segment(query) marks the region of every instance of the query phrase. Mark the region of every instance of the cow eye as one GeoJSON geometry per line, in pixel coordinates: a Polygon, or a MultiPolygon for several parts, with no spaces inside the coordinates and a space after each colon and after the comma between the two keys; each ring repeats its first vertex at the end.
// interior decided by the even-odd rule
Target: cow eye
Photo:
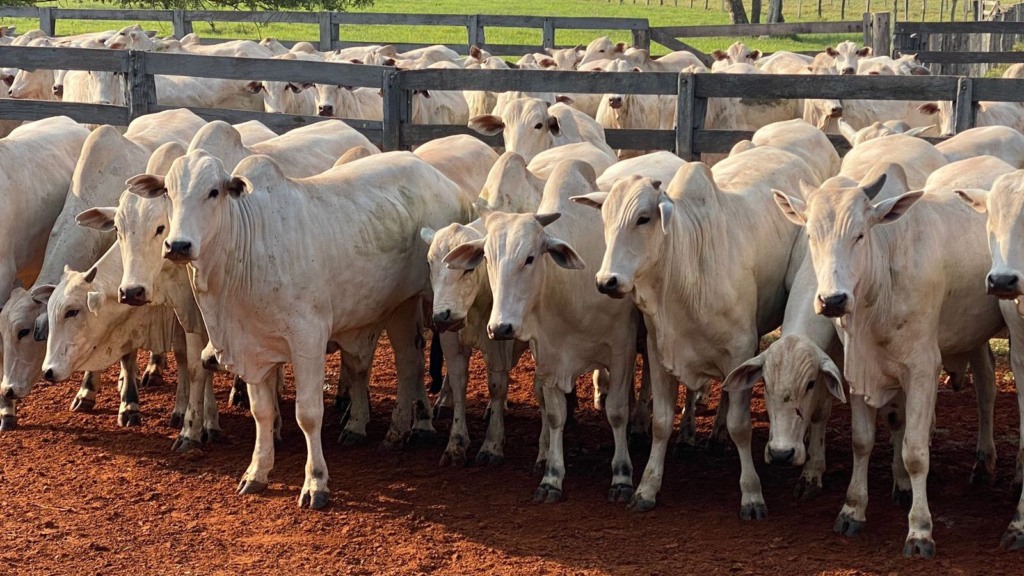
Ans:
{"type": "Polygon", "coordinates": [[[67,319],[76,317],[79,313],[79,310],[75,309],[71,309],[73,310],[68,310],[65,314],[64,318],[67,319]]]}
{"type": "Polygon", "coordinates": [[[808,391],[812,390],[815,384],[815,380],[812,380],[808,382],[806,386],[806,391],[808,391]]]}
{"type": "Polygon", "coordinates": [[[603,50],[599,50],[599,53],[605,53],[605,50],[601,49],[603,50]]]}
{"type": "Polygon", "coordinates": [[[209,198],[216,198],[219,194],[219,190],[217,189],[212,189],[209,194],[209,198]]]}
{"type": "Polygon", "coordinates": [[[539,122],[534,126],[534,128],[539,130],[543,128],[543,123],[539,122]]]}
{"type": "Polygon", "coordinates": [[[525,265],[531,265],[534,261],[534,256],[530,255],[532,256],[528,256],[525,261],[525,265]]]}
{"type": "Polygon", "coordinates": [[[164,233],[165,227],[162,225],[161,225],[157,227],[155,236],[158,236],[164,233]]]}
{"type": "Polygon", "coordinates": [[[863,234],[859,234],[856,239],[855,242],[859,242],[863,240],[864,236],[863,234]]]}
{"type": "Polygon", "coordinates": [[[647,216],[642,216],[637,219],[636,225],[639,226],[646,224],[650,222],[650,218],[647,216]]]}
{"type": "Polygon", "coordinates": [[[17,336],[19,341],[20,340],[21,340],[27,336],[30,332],[29,328],[24,328],[19,331],[17,336]]]}

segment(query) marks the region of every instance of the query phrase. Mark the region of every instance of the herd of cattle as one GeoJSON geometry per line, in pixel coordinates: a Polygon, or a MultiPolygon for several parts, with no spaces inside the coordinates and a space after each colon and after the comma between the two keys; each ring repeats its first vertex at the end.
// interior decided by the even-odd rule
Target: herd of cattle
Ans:
{"type": "MultiPolygon", "coordinates": [[[[382,152],[342,120],[326,120],[277,136],[255,121],[234,126],[177,109],[137,118],[125,131],[111,126],[87,127],[61,116],[19,125],[0,141],[2,223],[0,338],[3,342],[0,431],[16,429],[16,408],[40,378],[58,382],[87,371],[71,410],[91,410],[100,384],[97,372],[121,361],[119,424],[139,425],[137,349],[154,351],[141,380],[159,379],[164,352],[176,353],[179,380],[172,425],[182,428],[173,448],[186,451],[220,434],[212,371],[234,373],[256,423],[256,447],[237,491],[245,495],[266,489],[282,420],[277,402],[285,362],[293,365],[297,420],[309,448],[299,505],[320,509],[329,501],[328,472],[321,445],[325,353],[342,353],[337,402],[348,406],[341,443],[366,441],[371,360],[384,330],[395,352],[398,397],[385,443],[396,446],[435,430],[423,380],[425,327],[436,330],[447,367],[443,396],[455,411],[444,464],[465,464],[470,445],[465,404],[469,356],[479,349],[488,367],[488,428],[476,461],[489,465],[502,461],[508,373],[528,348],[536,363],[535,395],[542,414],[537,463],[544,475],[533,499],[553,503],[562,497],[567,398],[580,374],[593,374],[596,401],[607,414],[615,444],[609,500],[649,511],[661,486],[680,382],[688,391],[677,443],[695,444],[694,405],[714,380],[724,384],[712,439],[732,438],[741,459],[741,518],[764,519],[766,508],[751,450],[751,393],[763,380],[770,430],[765,462],[803,468],[796,493],[817,495],[825,468],[825,433],[834,399],[851,404],[854,462],[851,482],[834,530],[852,537],[865,527],[868,466],[879,410],[893,433],[893,499],[911,508],[904,555],[935,555],[926,485],[938,382],[943,367],[956,387],[972,372],[980,416],[975,482],[995,475],[993,424],[995,377],[989,339],[1007,329],[1014,344],[1024,341],[1024,228],[1024,111],[1016,104],[936,146],[915,136],[934,120],[914,121],[921,103],[803,102],[804,114],[825,109],[854,147],[840,159],[817,118],[743,118],[756,133],[711,167],[661,152],[622,158],[604,142],[604,130],[633,120],[675,122],[656,96],[423,93],[418,94],[423,122],[437,115],[505,136],[502,155],[470,135],[437,139],[410,152],[382,152]],[[649,437],[651,456],[635,490],[628,436],[649,437]],[[760,337],[783,326],[781,338],[758,355],[760,337]],[[643,355],[644,383],[636,391],[633,377],[638,355],[643,355]]],[[[203,46],[188,40],[154,40],[136,26],[106,36],[77,39],[84,46],[192,51],[303,59],[333,58],[399,66],[505,66],[481,51],[461,60],[443,46],[403,55],[379,46],[323,55],[301,45],[285,55],[275,42],[203,46]]],[[[765,58],[737,43],[721,54],[711,72],[920,73],[913,59],[892,60],[845,43],[815,59],[781,52],[765,58]]],[[[253,81],[233,92],[276,111],[366,118],[380,113],[376,91],[357,89],[253,81]]],[[[592,70],[679,70],[703,65],[681,52],[658,59],[600,38],[586,48],[526,56],[519,66],[592,70]]],[[[104,74],[21,70],[3,76],[13,97],[78,99],[104,74]]],[[[163,104],[228,106],[219,81],[168,78],[156,84],[163,104]]],[[[1001,542],[1005,548],[1024,549],[1024,497],[1001,542]]],[[[717,115],[733,121],[759,104],[724,101],[717,115]]],[[[1024,374],[1024,350],[1011,346],[1011,368],[1024,374]]],[[[28,45],[67,42],[28,33],[28,45]]],[[[1016,484],[1024,480],[1024,447],[1018,455],[1016,484]]]]}

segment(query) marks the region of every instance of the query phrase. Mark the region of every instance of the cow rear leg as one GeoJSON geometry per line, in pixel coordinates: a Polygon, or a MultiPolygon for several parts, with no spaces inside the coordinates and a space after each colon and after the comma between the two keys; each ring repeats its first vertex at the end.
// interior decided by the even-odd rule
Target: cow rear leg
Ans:
{"type": "MultiPolygon", "coordinates": [[[[175,405],[168,424],[173,428],[179,429],[185,427],[185,416],[188,409],[190,390],[190,371],[188,365],[190,360],[194,360],[189,351],[186,334],[182,328],[174,331],[172,343],[172,350],[178,367],[175,397],[175,405]]],[[[199,351],[198,361],[203,367],[202,354],[205,349],[199,351]]]]}
{"type": "MultiPolygon", "coordinates": [[[[638,448],[649,448],[651,441],[651,405],[652,397],[651,388],[650,361],[645,347],[641,352],[641,381],[636,400],[631,407],[630,420],[630,429],[629,438],[631,447],[638,448]]],[[[632,398],[632,383],[633,375],[630,373],[630,398],[632,398]]]]}
{"type": "Polygon", "coordinates": [[[118,416],[118,424],[123,427],[132,426],[141,426],[140,403],[138,389],[138,376],[137,355],[134,351],[121,358],[121,374],[119,381],[120,402],[118,416]]]}
{"type": "Polygon", "coordinates": [[[834,532],[845,536],[852,537],[860,533],[866,520],[866,508],[868,500],[868,467],[875,440],[875,423],[877,410],[865,403],[862,395],[850,395],[851,415],[851,430],[853,449],[853,469],[845,503],[834,524],[834,532]]]}
{"type": "Polygon", "coordinates": [[[154,387],[163,385],[163,370],[166,364],[166,360],[163,352],[155,351],[151,351],[149,361],[142,375],[139,387],[154,387]]]}
{"type": "Polygon", "coordinates": [[[766,517],[767,511],[761,488],[761,484],[754,465],[751,448],[752,427],[750,411],[751,389],[744,389],[738,392],[723,392],[723,401],[728,396],[728,415],[727,420],[729,434],[735,444],[740,457],[741,469],[740,485],[742,493],[740,517],[745,520],[759,520],[766,517]]]}
{"type": "Polygon", "coordinates": [[[458,332],[445,332],[440,335],[440,345],[443,350],[448,372],[446,379],[451,388],[451,395],[454,406],[449,441],[440,461],[440,466],[453,466],[460,467],[465,465],[470,442],[465,406],[469,359],[472,352],[472,347],[460,345],[458,332]]]}
{"type": "Polygon", "coordinates": [[[340,444],[349,446],[365,443],[367,438],[366,429],[370,417],[369,394],[368,386],[374,352],[381,333],[375,329],[359,333],[342,343],[341,364],[342,378],[349,383],[350,397],[349,409],[342,417],[343,429],[338,440],[340,444]]]}
{"type": "Polygon", "coordinates": [[[903,449],[906,426],[905,399],[903,392],[899,391],[891,402],[884,406],[879,410],[890,431],[893,450],[892,472],[893,476],[893,487],[891,496],[894,504],[904,508],[909,508],[912,502],[912,489],[910,477],[905,465],[903,454],[903,449]]]}
{"type": "Polygon", "coordinates": [[[101,378],[99,373],[89,372],[84,372],[82,383],[70,406],[71,412],[87,412],[92,411],[96,403],[96,395],[101,386],[101,378]]]}
{"type": "Polygon", "coordinates": [[[508,389],[508,371],[494,371],[488,370],[488,379],[489,401],[487,412],[488,425],[485,439],[477,455],[476,460],[477,464],[492,465],[500,464],[503,460],[503,448],[505,436],[504,423],[504,412],[508,389]]]}
{"type": "Polygon", "coordinates": [[[396,402],[392,417],[392,421],[384,442],[385,447],[392,449],[400,448],[406,444],[414,437],[421,439],[431,438],[436,435],[432,425],[430,411],[423,402],[425,395],[423,383],[425,365],[424,358],[425,341],[422,335],[422,305],[418,298],[409,300],[398,307],[387,323],[386,328],[395,356],[398,385],[396,402]]]}
{"type": "Polygon", "coordinates": [[[692,390],[688,388],[685,391],[684,408],[681,417],[679,431],[676,440],[674,451],[677,458],[684,459],[690,454],[696,451],[696,434],[697,430],[696,419],[696,402],[698,394],[697,390],[692,390]]]}
{"type": "Polygon", "coordinates": [[[995,364],[990,347],[987,342],[970,354],[970,361],[978,405],[979,425],[976,458],[970,480],[972,484],[982,484],[989,485],[994,481],[996,473],[996,450],[994,440],[994,409],[996,393],[995,364]]]}
{"type": "Polygon", "coordinates": [[[562,500],[562,485],[565,473],[563,441],[563,435],[567,414],[567,404],[566,391],[555,382],[543,381],[541,385],[544,402],[544,412],[543,417],[546,421],[549,435],[549,443],[544,474],[539,487],[534,492],[533,501],[539,503],[553,503],[562,500]]]}
{"type": "Polygon", "coordinates": [[[229,404],[246,410],[250,409],[250,400],[249,400],[247,383],[237,376],[234,376],[229,397],[229,404]]]}
{"type": "Polygon", "coordinates": [[[237,490],[238,494],[254,494],[262,491],[267,487],[270,473],[274,465],[274,431],[276,387],[276,373],[271,370],[266,378],[256,383],[248,383],[247,390],[251,405],[251,411],[256,427],[256,436],[254,449],[250,465],[242,477],[237,490]]]}
{"type": "MultiPolygon", "coordinates": [[[[720,454],[725,452],[728,447],[729,430],[728,429],[728,416],[730,412],[731,395],[722,391],[712,427],[712,431],[707,446],[710,451],[720,454]]],[[[700,407],[703,399],[705,407],[711,386],[710,380],[706,380],[703,385],[695,396],[695,407],[700,407]]]]}

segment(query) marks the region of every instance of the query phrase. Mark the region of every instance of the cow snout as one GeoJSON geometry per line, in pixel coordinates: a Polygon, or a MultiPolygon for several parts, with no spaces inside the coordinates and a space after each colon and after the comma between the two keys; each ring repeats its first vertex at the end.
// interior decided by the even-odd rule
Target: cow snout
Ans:
{"type": "Polygon", "coordinates": [[[14,97],[14,93],[13,89],[9,89],[8,91],[8,95],[12,97],[14,97]]]}
{"type": "Polygon", "coordinates": [[[843,108],[840,106],[834,106],[830,110],[829,118],[838,118],[842,117],[843,112],[843,108]]]}
{"type": "Polygon", "coordinates": [[[790,465],[793,463],[793,459],[797,451],[793,448],[781,450],[775,450],[769,445],[766,450],[767,454],[767,459],[771,465],[790,465]]]}
{"type": "Polygon", "coordinates": [[[848,294],[843,293],[838,293],[829,295],[818,295],[818,300],[819,314],[831,318],[837,318],[843,316],[847,311],[847,307],[849,300],[848,294]]]}
{"type": "Polygon", "coordinates": [[[324,117],[328,117],[333,116],[334,111],[334,107],[330,105],[323,105],[318,107],[318,116],[324,117]]]}
{"type": "Polygon", "coordinates": [[[515,330],[512,324],[508,323],[500,323],[496,324],[488,324],[488,334],[490,339],[495,340],[510,340],[515,338],[515,330]]]}
{"type": "Polygon", "coordinates": [[[53,94],[58,97],[62,99],[64,92],[64,86],[61,84],[56,84],[52,86],[53,94]]]}
{"type": "Polygon", "coordinates": [[[119,303],[126,304],[132,306],[139,306],[147,304],[149,301],[146,292],[145,287],[141,286],[131,286],[127,287],[119,287],[119,303]]]}
{"type": "Polygon", "coordinates": [[[623,298],[627,292],[625,284],[616,274],[611,274],[606,276],[600,275],[596,279],[596,285],[599,292],[616,299],[623,298]]]}
{"type": "Polygon", "coordinates": [[[192,243],[188,241],[164,241],[164,258],[173,261],[188,261],[192,259],[192,243]]]}
{"type": "Polygon", "coordinates": [[[846,67],[841,70],[841,74],[844,75],[853,75],[857,72],[854,68],[850,67],[846,67]]]}
{"type": "Polygon", "coordinates": [[[986,281],[988,294],[1004,299],[1011,299],[1015,298],[1021,294],[1018,275],[1014,274],[988,274],[986,281]]]}
{"type": "Polygon", "coordinates": [[[56,381],[56,377],[54,372],[52,368],[46,370],[43,375],[44,379],[50,382],[54,382],[56,381]]]}
{"type": "Polygon", "coordinates": [[[432,318],[435,329],[439,332],[444,332],[457,331],[463,327],[465,323],[463,318],[454,317],[450,309],[446,309],[435,313],[432,318]]]}
{"type": "Polygon", "coordinates": [[[621,109],[623,104],[623,98],[618,96],[610,97],[608,98],[609,106],[613,109],[621,109]]]}

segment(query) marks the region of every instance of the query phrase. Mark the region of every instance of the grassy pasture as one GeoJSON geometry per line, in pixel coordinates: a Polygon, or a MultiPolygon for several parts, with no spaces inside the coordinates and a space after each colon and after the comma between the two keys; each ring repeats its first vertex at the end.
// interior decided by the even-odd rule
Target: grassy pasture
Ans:
{"type": "MultiPolygon", "coordinates": [[[[631,17],[647,18],[653,26],[671,26],[729,24],[728,14],[722,9],[722,0],[654,0],[561,0],[555,4],[548,0],[518,0],[514,3],[483,0],[378,0],[369,11],[384,13],[408,13],[631,17]]],[[[375,42],[465,44],[467,31],[460,27],[385,26],[341,26],[341,40],[375,42]]],[[[319,36],[316,25],[278,24],[264,26],[242,23],[208,23],[196,22],[193,29],[203,37],[244,38],[257,40],[267,36],[285,40],[314,40],[319,36]]],[[[745,42],[767,52],[779,50],[813,51],[846,39],[858,40],[860,35],[805,35],[769,38],[742,38],[745,42]]],[[[817,2],[813,0],[786,0],[784,13],[787,21],[840,21],[842,0],[822,0],[821,19],[817,14],[817,2]]],[[[487,42],[498,44],[541,44],[540,29],[512,28],[487,28],[487,42]]],[[[560,45],[584,44],[596,36],[607,35],[618,41],[630,41],[628,31],[607,31],[559,30],[555,42],[560,45]]],[[[58,20],[56,33],[63,35],[117,28],[132,22],[58,20]]],[[[918,0],[910,4],[910,19],[921,20],[923,7],[927,9],[927,20],[939,20],[939,2],[918,0]]],[[[41,5],[73,8],[97,8],[116,9],[116,5],[93,0],[65,0],[41,5]]],[[[686,40],[699,49],[707,51],[726,47],[738,38],[697,38],[686,40]]],[[[847,0],[846,5],[846,20],[859,20],[867,7],[867,0],[847,0]]],[[[17,24],[21,31],[37,28],[38,23],[32,20],[7,18],[2,24],[17,24]]],[[[173,33],[170,23],[147,22],[145,28],[159,31],[162,36],[173,33]]],[[[876,0],[869,5],[876,11],[893,8],[891,4],[876,0]]],[[[654,45],[655,53],[664,52],[664,48],[654,45]]],[[[899,2],[900,16],[904,14],[904,4],[899,2]]],[[[961,20],[960,7],[956,19],[961,20]]]]}

